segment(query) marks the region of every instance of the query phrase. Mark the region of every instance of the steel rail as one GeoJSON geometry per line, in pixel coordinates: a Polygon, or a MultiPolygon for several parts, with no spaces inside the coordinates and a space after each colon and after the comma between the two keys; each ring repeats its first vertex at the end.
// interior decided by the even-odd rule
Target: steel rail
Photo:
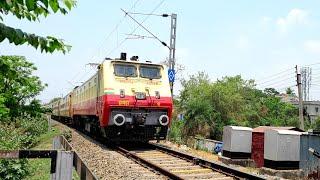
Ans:
{"type": "Polygon", "coordinates": [[[218,163],[206,160],[187,154],[177,151],[173,150],[169,148],[158,144],[150,143],[149,142],[149,147],[171,155],[179,158],[184,159],[195,164],[205,167],[213,169],[213,170],[224,174],[228,176],[231,176],[237,178],[252,179],[261,180],[265,180],[265,178],[252,174],[241,171],[234,168],[229,167],[218,163]]]}
{"type": "MultiPolygon", "coordinates": [[[[241,171],[231,167],[214,162],[206,160],[184,153],[171,149],[162,145],[157,144],[153,143],[147,143],[149,144],[144,144],[148,147],[170,155],[187,161],[206,168],[209,168],[215,171],[223,174],[229,176],[233,177],[237,179],[250,179],[265,180],[265,178],[252,174],[241,171]]],[[[140,157],[133,152],[131,152],[128,150],[120,146],[118,146],[114,144],[110,144],[109,148],[113,148],[114,149],[123,155],[129,158],[154,170],[171,179],[179,179],[177,180],[183,179],[185,179],[147,160],[140,157]]],[[[70,127],[78,132],[79,132],[83,135],[87,136],[89,135],[82,134],[84,133],[72,127],[70,127]]],[[[103,142],[98,138],[94,138],[98,142],[103,142]]],[[[92,138],[94,137],[90,136],[88,137],[92,138]]],[[[101,143],[105,145],[107,144],[103,143],[101,143]]]]}
{"type": "Polygon", "coordinates": [[[126,149],[119,146],[116,147],[116,148],[118,151],[119,152],[127,157],[131,158],[136,161],[140,162],[153,169],[165,176],[169,177],[168,178],[177,180],[181,180],[184,178],[177,176],[179,175],[174,174],[159,166],[138,156],[131,152],[127,150],[126,149]]]}

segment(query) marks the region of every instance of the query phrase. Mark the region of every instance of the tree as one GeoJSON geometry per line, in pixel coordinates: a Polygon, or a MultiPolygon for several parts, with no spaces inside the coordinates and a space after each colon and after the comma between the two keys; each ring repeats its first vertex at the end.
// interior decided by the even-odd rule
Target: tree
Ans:
{"type": "Polygon", "coordinates": [[[291,95],[295,95],[293,90],[289,87],[286,89],[286,94],[291,95]]]}
{"type": "Polygon", "coordinates": [[[21,56],[0,56],[0,116],[4,117],[5,114],[7,114],[12,118],[16,117],[21,115],[28,110],[27,105],[28,102],[30,106],[38,107],[36,102],[31,101],[45,88],[46,84],[42,84],[39,77],[32,75],[36,68],[33,63],[27,62],[26,58],[21,56]]]}
{"type": "Polygon", "coordinates": [[[185,120],[183,126],[183,137],[198,135],[219,140],[222,138],[222,131],[224,126],[229,125],[236,125],[254,127],[262,125],[283,126],[298,126],[298,113],[297,108],[290,104],[281,101],[280,98],[274,95],[280,94],[275,89],[269,88],[264,91],[256,89],[255,84],[253,80],[245,80],[240,77],[242,76],[224,77],[214,82],[210,81],[207,74],[202,72],[181,81],[182,85],[182,89],[179,97],[178,110],[184,113],[185,120]]]}
{"type": "Polygon", "coordinates": [[[264,91],[267,95],[274,96],[281,94],[274,88],[265,88],[264,91]]]}
{"type": "Polygon", "coordinates": [[[75,0],[63,0],[63,3],[56,0],[2,0],[0,3],[0,42],[4,41],[7,38],[10,43],[14,43],[16,45],[21,45],[27,43],[37,49],[40,48],[42,53],[43,51],[51,53],[55,51],[60,51],[64,53],[70,50],[71,46],[65,44],[63,40],[50,36],[44,37],[29,33],[24,32],[20,29],[16,29],[12,27],[6,26],[3,22],[3,15],[11,14],[20,19],[26,19],[30,21],[39,21],[39,17],[43,16],[46,17],[51,13],[55,13],[60,12],[63,14],[67,14],[68,10],[75,6],[75,0]],[[60,6],[64,3],[65,7],[60,6]]]}

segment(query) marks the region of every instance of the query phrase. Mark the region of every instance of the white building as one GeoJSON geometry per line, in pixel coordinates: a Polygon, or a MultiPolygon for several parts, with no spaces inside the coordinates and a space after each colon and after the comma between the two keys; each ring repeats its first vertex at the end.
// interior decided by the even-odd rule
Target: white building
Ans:
{"type": "MultiPolygon", "coordinates": [[[[311,122],[312,124],[319,116],[320,118],[320,101],[305,101],[303,102],[304,112],[304,116],[308,118],[311,122]]],[[[299,102],[297,101],[295,101],[291,103],[295,104],[294,105],[298,107],[299,106],[299,102]]]]}

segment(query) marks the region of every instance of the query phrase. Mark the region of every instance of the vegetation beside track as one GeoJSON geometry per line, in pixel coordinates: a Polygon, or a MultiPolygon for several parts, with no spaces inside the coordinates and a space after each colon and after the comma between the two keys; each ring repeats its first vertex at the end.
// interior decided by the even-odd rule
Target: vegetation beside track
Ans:
{"type": "MultiPolygon", "coordinates": [[[[0,150],[6,150],[29,149],[36,146],[41,139],[41,135],[45,134],[48,130],[47,119],[44,113],[46,110],[42,108],[40,102],[34,98],[44,89],[46,85],[42,83],[38,77],[33,75],[34,71],[36,68],[33,64],[27,61],[24,57],[18,56],[0,56],[0,134],[0,150]]],[[[29,161],[24,159],[18,160],[0,160],[0,179],[10,180],[21,179],[25,178],[31,172],[29,166],[29,161]]]]}
{"type": "MultiPolygon", "coordinates": [[[[50,179],[50,172],[51,160],[49,159],[30,159],[29,162],[29,168],[30,172],[28,176],[25,179],[35,180],[50,179]]],[[[38,149],[42,150],[47,149],[52,149],[52,146],[53,138],[57,136],[66,133],[59,128],[60,127],[54,126],[53,126],[51,130],[46,133],[41,135],[38,139],[39,139],[39,141],[36,146],[35,146],[31,149],[38,149]]],[[[72,179],[76,179],[75,180],[79,179],[79,177],[76,173],[74,170],[72,179]]]]}
{"type": "MultiPolygon", "coordinates": [[[[278,96],[280,93],[272,88],[268,88],[263,91],[256,88],[255,80],[244,80],[241,76],[225,77],[214,82],[209,79],[208,75],[202,72],[191,76],[187,79],[182,79],[182,88],[179,95],[175,100],[175,114],[180,113],[184,114],[184,120],[180,121],[174,120],[171,127],[169,138],[177,143],[185,142],[187,136],[199,136],[218,140],[222,140],[222,135],[223,127],[227,125],[238,125],[242,126],[255,127],[263,125],[278,126],[292,126],[299,127],[298,113],[298,109],[291,104],[282,102],[278,96]]],[[[311,128],[320,128],[320,119],[318,119],[315,124],[311,124],[307,120],[305,121],[306,129],[311,128]]],[[[289,96],[294,94],[289,87],[286,92],[289,96]]]]}

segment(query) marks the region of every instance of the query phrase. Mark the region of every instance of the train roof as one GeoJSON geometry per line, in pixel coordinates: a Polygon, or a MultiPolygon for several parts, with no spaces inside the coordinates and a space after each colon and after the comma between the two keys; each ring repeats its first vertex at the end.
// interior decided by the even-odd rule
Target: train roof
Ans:
{"type": "Polygon", "coordinates": [[[136,60],[138,61],[130,60],[125,60],[115,59],[112,59],[108,60],[103,61],[105,62],[112,62],[127,63],[141,64],[148,65],[152,65],[163,66],[163,64],[157,63],[152,63],[151,61],[149,62],[145,61],[147,62],[140,61],[136,60]]]}

